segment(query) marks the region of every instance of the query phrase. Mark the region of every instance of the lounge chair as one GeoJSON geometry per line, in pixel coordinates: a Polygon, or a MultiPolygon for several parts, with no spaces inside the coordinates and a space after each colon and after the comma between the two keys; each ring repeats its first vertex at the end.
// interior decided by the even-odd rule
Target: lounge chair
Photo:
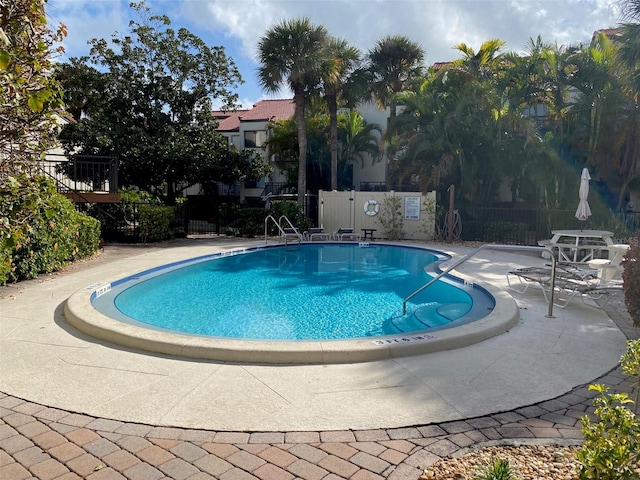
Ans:
{"type": "Polygon", "coordinates": [[[286,242],[290,240],[296,240],[297,242],[301,242],[303,238],[303,237],[296,228],[283,228],[281,234],[282,239],[286,242]]]}
{"type": "Polygon", "coordinates": [[[342,241],[345,240],[360,241],[360,234],[354,232],[353,228],[341,228],[333,233],[333,239],[342,241]]]}
{"type": "MultiPolygon", "coordinates": [[[[568,265],[557,265],[554,287],[554,305],[564,309],[575,296],[581,296],[583,301],[587,298],[596,300],[607,294],[622,291],[622,284],[601,284],[597,270],[580,268],[568,265]]],[[[525,293],[531,286],[541,289],[545,299],[548,303],[551,286],[551,266],[527,267],[512,270],[506,273],[509,288],[519,293],[525,293]]]]}
{"type": "Polygon", "coordinates": [[[324,232],[323,228],[312,227],[308,230],[304,232],[303,237],[306,241],[325,240],[331,240],[331,234],[324,232]]]}

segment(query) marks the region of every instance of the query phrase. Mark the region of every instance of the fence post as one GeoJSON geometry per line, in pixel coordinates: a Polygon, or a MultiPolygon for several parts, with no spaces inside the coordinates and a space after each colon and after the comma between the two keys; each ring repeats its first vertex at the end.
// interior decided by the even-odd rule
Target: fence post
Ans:
{"type": "Polygon", "coordinates": [[[449,203],[448,220],[447,218],[448,226],[448,235],[447,242],[452,244],[453,238],[453,223],[454,203],[454,199],[455,187],[452,183],[449,188],[449,203]]]}

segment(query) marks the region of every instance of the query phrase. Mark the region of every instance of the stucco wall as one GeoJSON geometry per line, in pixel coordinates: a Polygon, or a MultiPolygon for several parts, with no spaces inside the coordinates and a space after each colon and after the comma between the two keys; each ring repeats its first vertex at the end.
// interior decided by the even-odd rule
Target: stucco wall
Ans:
{"type": "Polygon", "coordinates": [[[385,238],[384,229],[380,221],[386,199],[394,196],[401,198],[401,205],[404,239],[425,240],[433,240],[434,232],[436,196],[434,191],[422,194],[415,192],[371,192],[349,191],[321,191],[319,193],[319,204],[318,225],[322,226],[326,232],[334,232],[341,228],[353,228],[355,232],[362,233],[361,229],[366,228],[377,229],[374,233],[374,238],[385,238]],[[378,213],[374,215],[365,215],[365,204],[371,212],[375,209],[376,201],[378,206],[378,213]]]}

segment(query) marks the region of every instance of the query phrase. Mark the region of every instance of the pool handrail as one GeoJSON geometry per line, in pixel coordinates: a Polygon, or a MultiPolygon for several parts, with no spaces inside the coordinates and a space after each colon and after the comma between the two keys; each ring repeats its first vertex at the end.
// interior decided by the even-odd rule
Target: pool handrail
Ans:
{"type": "Polygon", "coordinates": [[[279,231],[280,236],[284,239],[285,245],[287,245],[287,241],[290,236],[295,236],[299,244],[301,242],[302,236],[285,215],[282,215],[278,221],[271,215],[268,215],[265,219],[265,246],[268,242],[268,221],[271,220],[279,231]],[[289,227],[283,227],[282,225],[283,219],[289,227]],[[290,233],[285,230],[290,229],[296,233],[290,233]]]}
{"type": "Polygon", "coordinates": [[[406,305],[409,300],[455,268],[462,264],[482,250],[486,249],[507,250],[524,250],[541,252],[545,251],[549,254],[552,261],[551,270],[551,278],[549,304],[548,309],[547,318],[553,318],[553,313],[554,295],[556,275],[556,267],[557,259],[554,252],[550,248],[541,246],[527,246],[496,244],[486,244],[477,248],[459,260],[455,262],[430,280],[425,284],[409,295],[403,301],[402,314],[406,316],[406,305]]]}

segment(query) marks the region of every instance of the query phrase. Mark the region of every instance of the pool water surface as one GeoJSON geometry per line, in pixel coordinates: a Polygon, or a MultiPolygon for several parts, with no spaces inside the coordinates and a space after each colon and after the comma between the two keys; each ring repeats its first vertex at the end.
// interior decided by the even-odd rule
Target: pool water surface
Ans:
{"type": "Polygon", "coordinates": [[[435,331],[464,324],[489,315],[496,301],[487,292],[451,278],[434,283],[407,303],[407,315],[402,315],[402,300],[432,278],[438,261],[449,258],[439,252],[421,248],[384,245],[324,243],[249,249],[232,255],[216,255],[138,275],[114,284],[108,294],[93,297],[93,307],[121,321],[159,330],[206,336],[271,340],[328,340],[393,335],[410,332],[435,331]]]}

